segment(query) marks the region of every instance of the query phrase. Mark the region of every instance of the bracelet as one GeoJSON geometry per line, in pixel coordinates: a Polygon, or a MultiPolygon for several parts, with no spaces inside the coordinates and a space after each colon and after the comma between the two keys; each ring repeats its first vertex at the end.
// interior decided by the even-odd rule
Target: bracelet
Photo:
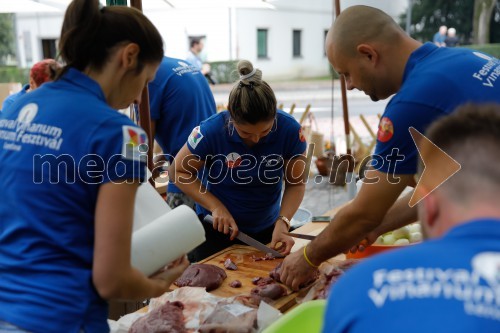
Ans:
{"type": "Polygon", "coordinates": [[[290,229],[291,225],[291,224],[288,218],[282,215],[281,215],[277,217],[279,218],[278,219],[282,220],[286,224],[288,229],[290,229]]]}
{"type": "Polygon", "coordinates": [[[306,252],[306,248],[307,246],[308,245],[304,246],[303,255],[306,261],[310,266],[314,268],[318,268],[319,266],[320,265],[315,265],[311,262],[307,256],[306,252]]]}

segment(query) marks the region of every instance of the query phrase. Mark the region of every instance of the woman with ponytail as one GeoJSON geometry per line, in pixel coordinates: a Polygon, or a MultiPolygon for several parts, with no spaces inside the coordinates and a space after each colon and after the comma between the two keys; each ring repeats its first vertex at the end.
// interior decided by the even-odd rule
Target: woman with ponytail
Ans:
{"type": "Polygon", "coordinates": [[[202,244],[189,255],[191,261],[198,261],[231,245],[239,230],[244,232],[263,243],[271,243],[271,247],[277,248],[284,254],[289,254],[294,243],[293,239],[287,235],[292,217],[298,208],[304,195],[306,174],[305,157],[306,143],[299,124],[293,117],[277,108],[275,95],[271,88],[262,78],[262,72],[246,60],[238,62],[238,70],[240,78],[229,95],[228,111],[224,111],[206,120],[193,130],[187,142],[177,155],[174,164],[169,171],[170,179],[184,192],[197,202],[197,212],[201,220],[208,214],[213,215],[213,227],[204,223],[206,242],[202,244]]]}
{"type": "Polygon", "coordinates": [[[74,0],[66,11],[59,44],[60,57],[65,65],[55,80],[24,96],[0,117],[0,184],[3,194],[0,207],[0,332],[109,332],[107,299],[141,300],[162,295],[189,264],[185,257],[177,259],[168,269],[148,278],[132,267],[130,262],[131,240],[134,201],[138,185],[146,178],[144,154],[147,142],[145,133],[117,111],[139,101],[142,89],[153,79],[163,56],[162,38],[149,20],[136,9],[125,7],[100,7],[98,0],[74,0]]]}

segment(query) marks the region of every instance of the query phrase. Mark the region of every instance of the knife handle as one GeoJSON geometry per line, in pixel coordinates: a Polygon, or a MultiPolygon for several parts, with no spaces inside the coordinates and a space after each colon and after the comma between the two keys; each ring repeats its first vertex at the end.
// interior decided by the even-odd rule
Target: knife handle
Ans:
{"type": "Polygon", "coordinates": [[[208,214],[204,217],[203,221],[212,225],[213,225],[214,221],[213,222],[213,217],[209,214],[208,214]]]}

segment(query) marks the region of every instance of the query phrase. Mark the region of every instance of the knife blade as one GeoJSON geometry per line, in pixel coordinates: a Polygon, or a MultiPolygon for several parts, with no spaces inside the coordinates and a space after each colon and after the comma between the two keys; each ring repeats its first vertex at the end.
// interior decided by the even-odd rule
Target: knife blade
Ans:
{"type": "MultiPolygon", "coordinates": [[[[284,256],[284,255],[249,236],[241,231],[238,231],[238,233],[236,237],[238,239],[244,243],[257,249],[265,253],[271,253],[274,257],[279,258],[285,257],[284,256]]],[[[213,217],[210,215],[206,215],[204,218],[204,222],[208,223],[212,225],[213,225],[213,217]]]]}
{"type": "Polygon", "coordinates": [[[284,234],[295,238],[299,238],[309,240],[313,240],[317,237],[313,235],[302,234],[296,233],[292,233],[288,232],[284,234]]]}

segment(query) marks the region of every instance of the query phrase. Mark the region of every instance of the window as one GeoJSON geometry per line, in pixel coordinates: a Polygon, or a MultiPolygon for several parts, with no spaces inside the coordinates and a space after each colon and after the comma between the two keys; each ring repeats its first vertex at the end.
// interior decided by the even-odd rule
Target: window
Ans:
{"type": "Polygon", "coordinates": [[[293,56],[294,58],[301,57],[301,30],[293,30],[293,56]]]}
{"type": "Polygon", "coordinates": [[[268,29],[258,29],[257,32],[257,57],[260,58],[268,58],[267,38],[268,36],[268,29]]]}
{"type": "Polygon", "coordinates": [[[44,59],[49,58],[55,59],[57,54],[56,43],[56,39],[43,39],[41,40],[42,44],[42,54],[44,59]]]}

